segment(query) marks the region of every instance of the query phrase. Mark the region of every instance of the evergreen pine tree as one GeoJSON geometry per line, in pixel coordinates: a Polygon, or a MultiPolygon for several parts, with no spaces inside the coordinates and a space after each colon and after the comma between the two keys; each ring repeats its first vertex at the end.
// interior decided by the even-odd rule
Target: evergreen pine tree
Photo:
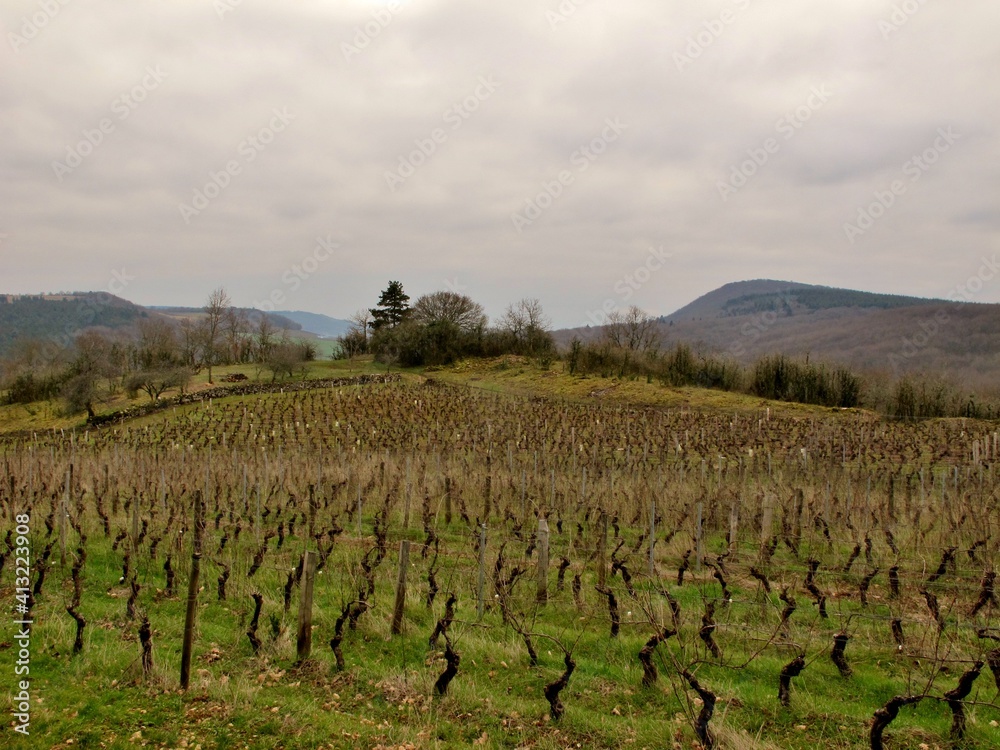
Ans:
{"type": "Polygon", "coordinates": [[[409,302],[409,296],[405,294],[401,283],[397,281],[390,281],[388,286],[381,294],[377,307],[370,309],[371,317],[370,327],[374,330],[385,328],[393,328],[406,319],[410,311],[409,302]]]}

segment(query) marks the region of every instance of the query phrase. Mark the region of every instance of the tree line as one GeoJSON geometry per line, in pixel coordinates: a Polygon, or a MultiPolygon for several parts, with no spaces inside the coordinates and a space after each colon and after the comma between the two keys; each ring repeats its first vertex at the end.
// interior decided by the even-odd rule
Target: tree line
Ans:
{"type": "MultiPolygon", "coordinates": [[[[561,357],[570,375],[644,379],[670,387],[692,386],[736,392],[762,398],[841,408],[869,408],[895,418],[914,419],[949,417],[997,418],[1000,408],[938,377],[889,379],[877,373],[859,373],[843,367],[773,353],[745,366],[726,356],[698,353],[684,341],[665,345],[661,322],[636,306],[611,312],[595,337],[585,342],[576,337],[560,353],[551,332],[551,322],[538,299],[525,298],[513,303],[492,323],[481,305],[460,292],[443,290],[422,295],[412,303],[399,281],[390,281],[374,307],[357,311],[334,356],[346,358],[369,355],[382,364],[412,367],[447,365],[461,359],[518,355],[532,358],[545,368],[561,357]]],[[[198,318],[184,318],[178,324],[164,317],[141,317],[130,331],[87,328],[53,358],[51,342],[23,338],[4,365],[7,403],[21,403],[62,398],[68,413],[86,412],[93,419],[97,405],[122,392],[135,399],[142,392],[155,402],[169,388],[183,393],[194,375],[205,369],[211,384],[214,366],[249,363],[271,374],[271,382],[305,373],[304,364],[316,358],[316,349],[309,341],[294,341],[264,312],[235,308],[223,287],[211,292],[198,318]]]]}
{"type": "Polygon", "coordinates": [[[57,346],[51,341],[31,337],[20,339],[4,363],[6,403],[24,403],[61,398],[68,414],[84,412],[93,419],[98,405],[123,392],[135,399],[141,392],[155,402],[166,390],[177,388],[183,394],[193,376],[206,369],[209,382],[213,382],[213,367],[234,364],[251,364],[258,367],[258,376],[266,369],[273,380],[293,376],[302,364],[316,358],[316,349],[311,343],[291,340],[266,313],[233,307],[228,293],[221,287],[211,292],[198,317],[186,317],[178,323],[161,316],[142,317],[129,329],[87,328],[75,334],[68,346],[57,346]]]}
{"type": "Polygon", "coordinates": [[[746,366],[727,356],[699,354],[686,342],[677,342],[671,347],[664,346],[660,322],[633,305],[625,311],[612,311],[597,338],[585,343],[577,339],[571,341],[566,357],[568,371],[573,374],[634,379],[641,378],[672,387],[693,386],[741,393],[767,399],[840,408],[867,408],[898,419],[921,419],[955,417],[995,419],[1000,416],[1000,405],[976,397],[965,389],[940,377],[932,376],[892,378],[877,372],[860,373],[844,366],[776,354],[767,355],[746,366]]]}
{"type": "Polygon", "coordinates": [[[469,357],[490,357],[508,354],[522,355],[550,362],[556,355],[556,347],[550,330],[551,322],[544,312],[539,300],[526,298],[510,305],[496,323],[491,325],[481,305],[465,295],[452,291],[438,291],[421,296],[412,305],[400,282],[391,280],[374,307],[353,314],[351,330],[339,338],[341,356],[350,357],[371,353],[377,361],[406,367],[444,365],[469,357]]]}

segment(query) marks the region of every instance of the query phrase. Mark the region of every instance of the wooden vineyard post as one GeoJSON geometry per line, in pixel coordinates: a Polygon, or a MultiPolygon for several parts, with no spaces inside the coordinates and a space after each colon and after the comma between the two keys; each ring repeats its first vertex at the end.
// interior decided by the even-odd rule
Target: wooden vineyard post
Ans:
{"type": "Polygon", "coordinates": [[[526,469],[522,469],[521,496],[521,513],[520,517],[522,521],[526,519],[526,469]]]}
{"type": "Polygon", "coordinates": [[[358,481],[358,491],[356,511],[357,521],[357,535],[360,540],[362,537],[362,488],[359,474],[358,481]]]}
{"type": "Polygon", "coordinates": [[[484,502],[483,511],[483,521],[488,523],[492,510],[492,451],[490,446],[487,451],[485,466],[484,502]]]}
{"type": "Polygon", "coordinates": [[[197,608],[197,600],[200,572],[200,562],[202,551],[202,533],[203,525],[202,518],[203,512],[201,491],[195,490],[194,521],[194,535],[191,572],[189,582],[185,625],[183,639],[180,681],[182,690],[187,690],[190,682],[190,671],[195,623],[197,608]]]}
{"type": "Polygon", "coordinates": [[[538,550],[537,571],[537,583],[536,602],[540,605],[544,605],[547,601],[547,581],[549,561],[549,528],[545,516],[539,516],[536,545],[538,550]]]}
{"type": "Polygon", "coordinates": [[[654,551],[655,546],[656,516],[656,506],[655,499],[651,500],[650,511],[649,543],[648,564],[650,578],[655,578],[654,551]]]}
{"type": "Polygon", "coordinates": [[[599,535],[597,557],[597,584],[599,588],[606,588],[607,561],[607,547],[608,521],[606,513],[601,510],[599,521],[599,535]]]}
{"type": "Polygon", "coordinates": [[[729,546],[729,554],[735,559],[738,547],[737,542],[739,519],[739,502],[738,497],[733,499],[730,511],[730,517],[729,521],[730,525],[729,532],[730,541],[729,546]]]}
{"type": "Polygon", "coordinates": [[[760,537],[760,542],[762,546],[769,542],[771,535],[773,523],[773,499],[768,493],[763,500],[762,519],[760,537]]]}
{"type": "Polygon", "coordinates": [[[65,492],[64,490],[58,521],[60,537],[60,563],[61,567],[65,567],[66,563],[66,521],[72,482],[73,470],[72,463],[67,473],[65,492]]]}
{"type": "Polygon", "coordinates": [[[895,488],[895,476],[890,473],[888,485],[887,510],[887,514],[889,522],[894,522],[896,517],[895,488]]]}
{"type": "Polygon", "coordinates": [[[485,584],[487,528],[485,522],[480,526],[479,551],[478,581],[477,588],[477,614],[479,619],[482,619],[484,612],[484,604],[485,584]]]}
{"type": "Polygon", "coordinates": [[[308,658],[311,652],[312,632],[312,614],[313,594],[317,561],[316,551],[305,551],[304,556],[303,574],[300,603],[298,615],[297,646],[297,659],[300,664],[308,658]]]}
{"type": "Polygon", "coordinates": [[[704,554],[703,516],[704,507],[702,501],[697,502],[696,531],[696,571],[700,573],[704,554]]]}
{"type": "MultiPolygon", "coordinates": [[[[941,507],[950,511],[949,502],[949,497],[947,491],[947,471],[942,471],[941,500],[941,507]]],[[[957,493],[958,477],[958,470],[955,466],[955,474],[954,485],[957,493]]]]}
{"type": "Polygon", "coordinates": [[[410,521],[410,511],[411,491],[411,487],[407,485],[404,498],[403,530],[406,531],[409,529],[410,521]]]}
{"type": "Polygon", "coordinates": [[[133,493],[132,504],[131,533],[131,547],[133,554],[138,555],[139,523],[139,493],[133,493]]]}
{"type": "Polygon", "coordinates": [[[847,474],[847,506],[845,513],[848,518],[852,518],[854,513],[854,490],[851,489],[851,475],[847,474]]]}
{"type": "Polygon", "coordinates": [[[311,483],[308,488],[309,492],[309,506],[308,529],[309,539],[314,537],[315,524],[317,509],[317,503],[315,495],[315,488],[311,483]]]}
{"type": "Polygon", "coordinates": [[[409,529],[410,519],[410,507],[412,491],[413,490],[411,457],[408,455],[406,465],[406,479],[405,488],[404,507],[403,530],[406,531],[409,529]]]}
{"type": "Polygon", "coordinates": [[[258,543],[260,542],[261,528],[261,494],[262,490],[259,481],[256,488],[256,507],[254,527],[255,531],[255,536],[258,543]]]}
{"type": "Polygon", "coordinates": [[[446,526],[450,526],[452,519],[452,508],[451,485],[451,479],[447,475],[445,478],[445,522],[446,526]]]}
{"type": "Polygon", "coordinates": [[[407,579],[407,572],[409,565],[410,540],[404,540],[400,542],[399,565],[394,608],[391,630],[392,635],[398,635],[402,633],[402,626],[405,606],[407,579]]]}

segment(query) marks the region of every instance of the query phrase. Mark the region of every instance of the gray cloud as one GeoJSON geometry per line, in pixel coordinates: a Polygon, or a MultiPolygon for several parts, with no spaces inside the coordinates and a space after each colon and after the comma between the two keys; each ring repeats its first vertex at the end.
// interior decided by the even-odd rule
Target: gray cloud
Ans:
{"type": "MultiPolygon", "coordinates": [[[[412,296],[457,282],[496,316],[514,298],[538,296],[558,325],[583,324],[654,246],[668,248],[672,258],[627,300],[663,314],[730,280],[770,277],[900,293],[942,295],[997,247],[998,68],[1000,8],[987,0],[954,3],[847,0],[821,5],[790,0],[513,2],[490,4],[442,0],[303,2],[164,0],[123,4],[109,0],[7,0],[0,11],[0,111],[2,115],[0,248],[5,292],[102,288],[117,268],[136,276],[125,295],[140,303],[200,305],[211,289],[224,283],[237,303],[250,305],[283,285],[283,274],[328,234],[340,245],[335,255],[288,295],[288,306],[342,316],[372,303],[389,278],[400,279],[412,296]],[[852,245],[843,228],[949,125],[962,136],[852,245]],[[718,185],[771,138],[778,148],[724,201],[718,185]],[[789,132],[786,126],[817,86],[829,89],[829,99],[789,132]],[[600,137],[609,117],[628,126],[598,154],[580,155],[600,137]],[[510,218],[533,202],[545,210],[519,233],[510,218]],[[219,194],[186,223],[179,206],[194,203],[197,192],[219,194]],[[53,165],[82,150],[89,153],[62,180],[53,165]],[[278,110],[294,115],[286,127],[257,141],[278,110]],[[137,93],[150,67],[166,73],[155,87],[137,93]],[[414,169],[394,190],[387,179],[403,162],[414,169]],[[86,144],[106,119],[111,126],[98,145],[86,144]],[[475,98],[482,80],[495,81],[495,92],[475,98]],[[564,171],[573,179],[551,194],[564,171]],[[218,178],[234,161],[239,173],[218,178]]],[[[1000,290],[984,290],[981,299],[1000,302],[1000,290]]]]}

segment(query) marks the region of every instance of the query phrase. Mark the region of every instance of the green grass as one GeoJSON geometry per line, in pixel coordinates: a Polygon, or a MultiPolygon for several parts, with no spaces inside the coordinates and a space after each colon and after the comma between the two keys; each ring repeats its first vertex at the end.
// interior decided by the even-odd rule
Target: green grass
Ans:
{"type": "MultiPolygon", "coordinates": [[[[336,342],[311,340],[319,349],[317,360],[305,364],[292,379],[320,379],[389,372],[399,373],[412,380],[433,379],[497,393],[521,395],[537,395],[564,400],[602,402],[720,411],[752,411],[770,407],[774,412],[805,416],[828,414],[832,410],[821,407],[770,401],[736,393],[690,387],[671,388],[639,378],[626,379],[568,375],[563,362],[556,362],[545,369],[522,357],[505,357],[489,360],[467,360],[445,368],[418,368],[402,369],[377,363],[370,357],[359,357],[347,360],[330,360],[336,342]]],[[[70,429],[85,426],[85,415],[67,415],[59,400],[29,404],[0,405],[0,434],[33,430],[70,429]]],[[[246,375],[253,382],[272,383],[272,374],[260,365],[244,364],[213,367],[213,382],[209,383],[207,370],[203,369],[193,376],[186,387],[186,392],[193,393],[213,387],[226,387],[225,378],[235,373],[246,375]]],[[[122,391],[96,405],[97,414],[107,414],[150,401],[145,394],[130,400],[122,391]]],[[[170,389],[161,396],[167,398],[178,395],[178,389],[170,389]]]]}
{"type": "MultiPolygon", "coordinates": [[[[67,414],[62,403],[58,400],[24,404],[0,404],[0,435],[17,432],[83,428],[86,423],[86,414],[67,414]]],[[[367,358],[348,360],[331,360],[321,355],[319,359],[304,364],[291,380],[308,379],[314,380],[330,378],[348,377],[371,373],[386,373],[388,368],[367,358]]],[[[273,379],[270,371],[258,365],[244,364],[213,367],[211,383],[208,379],[208,371],[204,369],[193,375],[185,389],[189,394],[215,387],[226,387],[225,377],[237,373],[246,375],[250,382],[271,383],[273,379]]],[[[129,399],[122,390],[95,405],[97,415],[108,414],[134,406],[149,403],[149,397],[141,393],[134,399],[129,399]]],[[[178,395],[179,389],[168,389],[161,397],[165,399],[178,395]]],[[[273,382],[281,383],[285,380],[280,378],[273,382]]]]}
{"type": "MultiPolygon", "coordinates": [[[[125,618],[126,588],[118,583],[122,558],[96,528],[89,532],[83,611],[89,622],[83,655],[70,656],[74,625],[62,609],[71,592],[57,558],[36,616],[32,670],[35,704],[31,739],[18,747],[55,747],[73,737],[75,747],[130,747],[142,740],[152,747],[254,748],[283,747],[467,747],[479,740],[484,747],[661,747],[679,737],[683,747],[691,747],[690,715],[699,708],[672,668],[675,661],[695,664],[699,680],[721,698],[712,726],[734,747],[862,747],[874,709],[925,675],[868,623],[855,632],[847,653],[856,673],[845,680],[828,659],[829,641],[858,605],[849,602],[827,622],[818,619],[801,596],[790,646],[783,637],[744,664],[759,646],[744,631],[760,635],[775,626],[782,603],[741,584],[732,588],[737,604],[719,607],[717,639],[725,652],[721,664],[708,659],[696,634],[703,598],[718,596],[718,585],[705,574],[690,574],[683,588],[668,580],[637,579],[639,599],[629,598],[618,579],[610,579],[619,599],[623,623],[620,637],[610,639],[605,603],[586,574],[583,610],[575,608],[568,584],[561,592],[550,582],[551,601],[539,610],[532,606],[530,581],[515,587],[516,609],[535,619],[531,627],[541,663],[530,667],[522,640],[493,605],[479,622],[467,560],[445,558],[439,580],[446,582],[432,612],[424,607],[419,558],[415,556],[403,636],[390,636],[388,624],[396,557],[391,552],[380,570],[376,606],[344,640],[347,671],[337,674],[327,642],[352,578],[344,572],[360,555],[357,541],[342,539],[335,561],[317,577],[312,661],[303,667],[295,666],[294,630],[298,588],[291,612],[283,614],[280,590],[303,539],[290,537],[252,580],[243,578],[254,543],[248,532],[232,550],[228,601],[217,601],[213,558],[221,533],[210,531],[203,562],[192,688],[183,694],[178,691],[187,555],[173,555],[179,595],[164,598],[163,549],[155,563],[142,556],[137,571],[142,590],[138,605],[153,623],[155,674],[144,678],[139,667],[138,622],[125,618]],[[427,639],[450,588],[459,594],[459,608],[450,633],[463,661],[447,697],[433,697],[432,684],[443,668],[440,649],[429,649],[427,639]],[[681,634],[658,647],[659,685],[643,689],[636,654],[653,631],[651,620],[667,621],[665,601],[655,593],[664,584],[683,607],[681,634]],[[562,697],[567,711],[560,723],[550,721],[542,690],[562,672],[562,652],[546,635],[572,647],[578,665],[562,697]],[[781,708],[776,699],[778,671],[801,648],[810,665],[793,683],[791,708],[781,708]],[[254,657],[245,634],[255,589],[264,593],[265,602],[259,630],[264,649],[254,657]],[[268,617],[279,615],[283,631],[275,639],[268,617]]],[[[930,738],[932,747],[948,735],[950,716],[944,704],[930,700],[903,713],[890,729],[896,747],[912,747],[930,738]]],[[[967,747],[990,747],[999,734],[988,722],[1000,716],[996,709],[974,709],[967,747]]],[[[460,524],[441,532],[456,542],[463,534],[460,524]]],[[[958,678],[956,673],[939,678],[938,694],[958,678]]],[[[989,700],[988,674],[979,683],[981,700],[989,700]]]]}
{"type": "Polygon", "coordinates": [[[771,401],[739,393],[693,387],[670,387],[638,377],[622,378],[614,377],[604,378],[593,375],[569,375],[564,362],[556,361],[546,368],[522,357],[502,357],[488,360],[466,360],[449,367],[426,369],[425,376],[494,392],[533,396],[538,395],[571,401],[602,402],[719,411],[758,411],[763,408],[771,408],[774,412],[806,416],[832,413],[830,408],[784,402],[771,401]]]}
{"type": "MultiPolygon", "coordinates": [[[[53,541],[52,568],[34,615],[32,736],[16,747],[296,748],[341,747],[633,748],[694,747],[695,696],[675,669],[686,665],[720,698],[711,725],[724,748],[864,748],[873,712],[894,695],[921,690],[934,675],[933,696],[941,697],[982,650],[973,626],[995,622],[995,610],[972,622],[965,617],[982,571],[963,555],[973,538],[996,521],[989,488],[964,473],[954,511],[970,517],[950,528],[934,497],[918,529],[902,511],[894,526],[906,583],[901,600],[888,600],[885,568],[895,560],[880,539],[887,498],[884,473],[900,469],[884,457],[844,468],[836,461],[804,468],[795,458],[747,464],[745,473],[700,474],[696,461],[678,474],[681,459],[646,461],[635,431],[642,424],[655,439],[666,411],[588,410],[593,402],[666,406],[686,398],[715,416],[686,426],[715,451],[734,411],[750,411],[738,449],[761,437],[760,402],[713,392],[679,392],[646,382],[583,379],[513,360],[407,374],[403,385],[339,389],[336,393],[229,398],[158,413],[74,442],[0,447],[19,496],[32,499],[34,557],[53,541]],[[554,462],[565,532],[552,531],[552,567],[565,554],[574,562],[560,592],[550,572],[548,605],[534,606],[533,566],[504,511],[521,512],[521,480],[531,469],[535,446],[565,445],[571,424],[579,440],[600,442],[600,456],[554,462]],[[676,567],[691,542],[691,514],[667,543],[662,534],[695,502],[727,509],[735,497],[743,504],[739,556],[726,562],[733,603],[718,601],[715,617],[723,659],[710,658],[698,634],[706,600],[718,600],[722,591],[707,567],[689,570],[683,586],[676,585],[676,567]],[[755,521],[767,496],[775,497],[775,534],[795,488],[802,488],[815,512],[833,483],[829,512],[868,525],[863,514],[845,512],[844,497],[861,502],[867,477],[873,478],[871,525],[834,527],[832,544],[806,523],[797,557],[780,545],[767,569],[774,591],[766,597],[747,569],[761,562],[755,521]],[[312,659],[301,667],[294,662],[298,587],[287,614],[283,605],[284,581],[306,547],[305,506],[312,484],[320,500],[317,529],[344,526],[316,583],[312,659]],[[608,578],[621,607],[621,634],[611,639],[606,600],[595,591],[595,525],[575,504],[580,483],[576,460],[590,470],[589,501],[618,511],[637,596],[629,596],[621,577],[608,578]],[[64,610],[72,594],[69,570],[78,538],[69,532],[66,565],[59,563],[58,530],[48,539],[43,520],[56,509],[69,462],[76,470],[87,551],[81,612],[88,620],[83,654],[70,655],[75,626],[64,610]],[[179,528],[190,521],[192,493],[211,480],[191,689],[182,694],[178,684],[191,530],[178,541],[179,528]],[[347,670],[337,673],[329,643],[338,614],[357,589],[359,562],[373,543],[373,512],[387,499],[391,507],[388,555],[378,570],[373,607],[343,641],[347,670]],[[153,626],[154,671],[142,676],[137,621],[126,618],[127,587],[120,582],[124,549],[112,550],[113,537],[132,526],[126,504],[141,492],[149,533],[132,565],[141,590],[137,605],[153,626]],[[489,525],[485,617],[477,618],[474,534],[459,518],[459,498],[474,517],[481,509],[487,436],[497,441],[490,474],[495,505],[489,525]],[[506,541],[507,565],[526,569],[513,594],[514,609],[530,631],[541,661],[532,667],[522,640],[493,600],[492,570],[501,541],[506,541]],[[450,590],[460,600],[451,636],[462,663],[446,697],[434,697],[432,685],[444,668],[441,650],[426,643],[450,590]],[[932,587],[941,597],[948,625],[940,641],[917,589],[951,540],[962,546],[957,571],[932,587]],[[681,604],[680,633],[657,648],[658,684],[644,689],[637,652],[658,627],[671,623],[664,588],[681,604]],[[426,496],[441,543],[438,596],[431,611],[424,605],[429,560],[421,557],[420,501],[426,496]],[[398,541],[413,541],[403,634],[389,634],[398,541]],[[647,577],[641,525],[627,522],[654,494],[664,515],[656,550],[657,578],[647,577]],[[867,564],[863,555],[849,574],[840,569],[861,533],[870,532],[876,543],[874,564],[882,566],[863,611],[856,586],[867,564]],[[265,487],[261,533],[277,530],[279,509],[286,537],[280,551],[274,538],[259,573],[246,577],[256,549],[254,499],[257,484],[265,487]],[[552,639],[572,648],[577,667],[562,697],[567,713],[556,723],[542,692],[563,670],[562,651],[552,639]],[[830,617],[823,621],[801,585],[808,556],[820,558],[830,617]],[[793,682],[790,708],[777,703],[777,674],[800,651],[809,665],[793,682]],[[847,654],[855,674],[843,679],[829,658],[831,640],[843,628],[852,635],[847,654]],[[265,597],[256,656],[246,634],[255,590],[265,597]],[[899,653],[888,634],[888,617],[898,613],[906,619],[908,648],[899,653]],[[798,602],[787,633],[779,632],[780,592],[786,585],[798,602]],[[450,477],[457,507],[450,526],[441,517],[444,474],[450,477]],[[216,596],[217,559],[232,565],[226,602],[216,596]],[[486,389],[501,396],[423,385],[429,378],[486,389]],[[359,482],[364,496],[363,538],[358,540],[353,515],[359,482]],[[177,592],[166,597],[163,563],[171,553],[177,592]],[[245,408],[260,435],[237,444],[245,408]],[[109,539],[97,519],[97,496],[111,515],[109,539]],[[317,446],[307,440],[320,426],[339,436],[317,446]],[[411,527],[402,529],[402,501],[411,486],[411,527]],[[570,580],[581,573],[583,606],[575,604],[570,580]],[[154,559],[149,552],[152,535],[163,536],[154,559]],[[519,441],[516,454],[504,453],[508,438],[519,441]],[[614,467],[615,495],[609,491],[607,467],[614,467]],[[243,472],[249,475],[249,498],[242,500],[243,472]],[[230,435],[228,448],[219,451],[218,434],[230,435]],[[544,402],[501,394],[549,396],[544,402]],[[284,525],[296,516],[295,535],[284,525]]],[[[943,702],[931,699],[903,711],[887,732],[890,748],[947,747],[951,715],[943,702]]],[[[970,705],[966,748],[996,747],[1000,739],[998,700],[991,673],[983,671],[970,705]]],[[[807,418],[840,419],[827,410],[780,405],[774,431],[817,435],[807,418]]],[[[334,377],[384,369],[363,361],[313,363],[309,376],[334,377]]],[[[548,502],[548,471],[545,452],[525,502],[531,534],[532,508],[548,502]]],[[[704,539],[709,561],[726,550],[722,518],[704,539]]],[[[10,558],[0,577],[0,599],[13,594],[10,558]]],[[[909,510],[900,476],[895,502],[909,510]]],[[[0,664],[12,651],[0,646],[0,664]]]]}

